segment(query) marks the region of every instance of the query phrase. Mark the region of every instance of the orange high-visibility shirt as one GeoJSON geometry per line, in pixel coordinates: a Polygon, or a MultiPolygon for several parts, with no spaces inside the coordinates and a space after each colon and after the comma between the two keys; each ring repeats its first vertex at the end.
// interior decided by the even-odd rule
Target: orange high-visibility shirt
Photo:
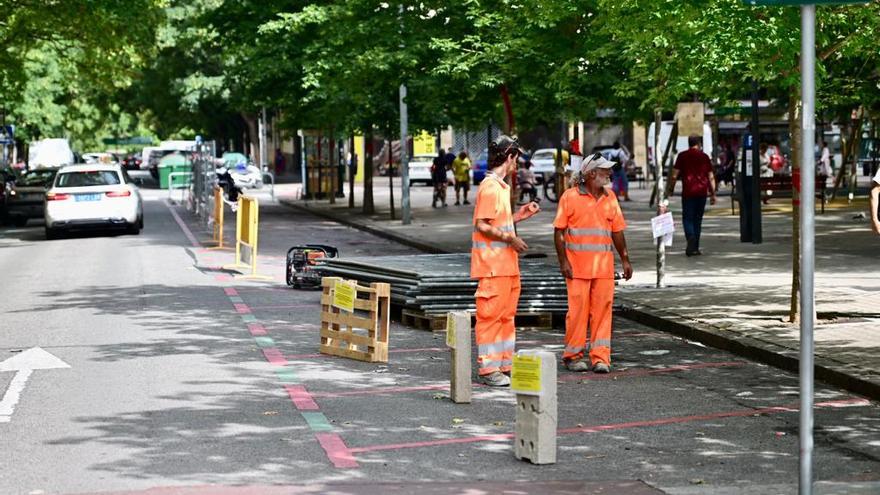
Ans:
{"type": "Polygon", "coordinates": [[[554,228],[566,230],[564,235],[566,250],[566,255],[572,267],[573,277],[583,279],[614,279],[614,264],[613,245],[611,236],[612,232],[621,232],[627,227],[616,196],[610,188],[605,189],[606,194],[597,198],[578,187],[573,187],[562,193],[554,222],[554,228]]]}
{"type": "Polygon", "coordinates": [[[471,259],[471,278],[520,275],[517,252],[508,243],[489,238],[476,230],[477,219],[484,219],[503,232],[514,232],[514,224],[510,204],[510,187],[494,174],[489,173],[480,184],[477,194],[473,218],[473,225],[471,259]]]}

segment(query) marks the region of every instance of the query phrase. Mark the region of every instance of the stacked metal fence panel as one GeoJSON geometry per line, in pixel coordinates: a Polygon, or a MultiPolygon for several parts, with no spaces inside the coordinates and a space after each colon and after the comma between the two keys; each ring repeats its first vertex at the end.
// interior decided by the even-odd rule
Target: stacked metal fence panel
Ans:
{"type": "MultiPolygon", "coordinates": [[[[392,303],[410,310],[420,311],[427,315],[441,315],[450,311],[475,309],[474,293],[477,287],[477,281],[469,278],[470,254],[420,255],[326,259],[321,262],[318,271],[323,276],[338,276],[367,283],[376,282],[390,282],[392,289],[392,303]]],[[[519,312],[541,312],[564,313],[567,307],[565,282],[557,267],[541,259],[521,259],[520,264],[522,290],[518,308],[519,312]]]]}

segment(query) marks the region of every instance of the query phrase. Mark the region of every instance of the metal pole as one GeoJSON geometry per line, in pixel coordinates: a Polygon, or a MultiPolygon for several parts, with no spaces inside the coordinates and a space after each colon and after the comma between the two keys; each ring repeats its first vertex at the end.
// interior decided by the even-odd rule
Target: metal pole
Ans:
{"type": "MultiPolygon", "coordinates": [[[[656,109],[655,114],[654,153],[655,174],[657,194],[657,202],[658,206],[667,206],[666,193],[666,187],[664,183],[663,166],[659,149],[661,141],[662,116],[661,109],[656,109]]],[[[665,246],[662,236],[656,240],[656,288],[665,288],[665,246]]],[[[672,139],[672,134],[669,139],[672,139]]]]}
{"type": "Polygon", "coordinates": [[[814,385],[813,335],[814,319],[814,267],[815,253],[814,238],[815,168],[812,161],[815,138],[815,5],[803,5],[801,9],[801,51],[802,131],[800,202],[800,239],[801,249],[800,270],[801,314],[799,375],[800,379],[800,458],[799,495],[808,495],[812,493],[813,409],[814,385]]]}
{"type": "Polygon", "coordinates": [[[264,106],[261,111],[261,117],[259,121],[259,136],[260,162],[258,165],[260,167],[261,171],[265,170],[267,164],[266,149],[266,111],[264,106]]]}
{"type": "Polygon", "coordinates": [[[751,123],[752,145],[752,176],[746,179],[750,182],[751,197],[749,197],[750,205],[750,219],[751,235],[750,239],[753,244],[762,244],[762,212],[760,182],[760,130],[758,106],[759,104],[759,88],[757,80],[752,79],[752,118],[751,123]]]}
{"type": "Polygon", "coordinates": [[[405,85],[401,84],[399,90],[400,121],[401,171],[402,193],[401,199],[402,221],[403,225],[409,225],[411,220],[408,161],[408,109],[406,101],[407,89],[405,85]]]}

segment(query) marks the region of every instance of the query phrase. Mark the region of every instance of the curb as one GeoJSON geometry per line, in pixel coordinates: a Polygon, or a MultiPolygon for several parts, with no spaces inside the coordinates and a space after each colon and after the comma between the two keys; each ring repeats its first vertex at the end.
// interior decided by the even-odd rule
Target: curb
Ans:
{"type": "Polygon", "coordinates": [[[366,232],[391,241],[414,248],[429,254],[449,254],[450,252],[429,244],[410,237],[354,221],[324,210],[311,208],[306,205],[293,203],[288,200],[279,199],[278,202],[285,206],[312,214],[319,217],[366,232]]]}
{"type": "MultiPolygon", "coordinates": [[[[617,296],[619,304],[615,304],[615,314],[658,330],[691,340],[793,373],[799,374],[799,354],[796,350],[747,336],[731,334],[731,332],[696,320],[655,308],[638,304],[617,296]]],[[[880,400],[880,383],[863,378],[868,373],[863,369],[842,363],[834,363],[827,359],[814,360],[814,369],[815,379],[876,400],[880,400]]]]}
{"type": "MultiPolygon", "coordinates": [[[[614,314],[646,326],[732,353],[789,372],[799,374],[799,354],[794,350],[766,341],[742,335],[737,335],[718,327],[660,309],[640,304],[615,294],[614,314]]],[[[880,400],[880,380],[873,382],[862,377],[869,374],[865,370],[843,363],[827,362],[814,361],[814,371],[815,379],[876,400],[880,400]]],[[[324,218],[431,254],[446,254],[450,253],[432,245],[403,235],[354,221],[335,214],[279,199],[280,204],[324,218]]]]}

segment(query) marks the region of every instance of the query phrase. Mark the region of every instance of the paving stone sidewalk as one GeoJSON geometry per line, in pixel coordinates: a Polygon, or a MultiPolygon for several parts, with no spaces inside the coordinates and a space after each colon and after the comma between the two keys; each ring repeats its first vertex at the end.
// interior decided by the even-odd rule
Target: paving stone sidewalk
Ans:
{"type": "MultiPolygon", "coordinates": [[[[702,257],[685,257],[679,225],[674,246],[667,251],[666,288],[656,289],[656,255],[650,232],[650,219],[654,211],[647,206],[650,189],[633,188],[632,201],[622,203],[628,224],[626,235],[636,273],[632,281],[621,283],[615,299],[620,315],[796,372],[799,349],[799,326],[786,323],[791,297],[792,243],[792,217],[784,211],[788,200],[776,199],[767,208],[763,220],[763,244],[740,243],[738,216],[731,214],[731,197],[720,196],[718,204],[709,208],[703,226],[702,257]]],[[[880,238],[871,232],[867,219],[859,218],[863,205],[831,204],[826,213],[816,216],[816,306],[819,318],[815,330],[817,378],[875,398],[880,398],[880,268],[880,238]]],[[[299,185],[281,185],[275,190],[280,202],[431,252],[465,252],[470,244],[472,205],[455,206],[452,191],[447,208],[431,208],[430,188],[411,188],[412,223],[404,226],[400,220],[400,186],[395,184],[396,220],[390,220],[387,179],[379,179],[373,187],[377,214],[366,215],[361,212],[362,191],[355,189],[356,208],[349,208],[347,197],[336,202],[299,199],[299,185]]],[[[555,263],[551,225],[556,205],[544,200],[541,215],[518,226],[519,233],[529,245],[531,255],[546,256],[548,263],[555,263]]],[[[676,196],[671,203],[676,222],[680,222],[680,204],[676,196]]]]}

